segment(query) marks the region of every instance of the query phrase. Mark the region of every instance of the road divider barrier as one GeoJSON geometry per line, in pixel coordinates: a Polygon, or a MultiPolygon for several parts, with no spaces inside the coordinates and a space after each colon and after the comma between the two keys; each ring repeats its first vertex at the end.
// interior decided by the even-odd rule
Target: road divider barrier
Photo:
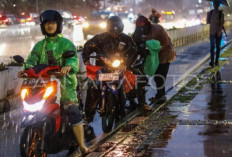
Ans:
{"type": "Polygon", "coordinates": [[[14,108],[18,105],[20,104],[18,95],[19,95],[23,79],[17,79],[17,74],[21,69],[23,67],[17,66],[11,66],[6,69],[7,70],[0,71],[0,82],[1,86],[0,91],[0,113],[3,112],[8,111],[12,108],[14,108]]]}
{"type": "MultiPolygon", "coordinates": [[[[207,39],[209,39],[209,25],[207,24],[203,25],[199,25],[185,28],[180,29],[170,30],[167,31],[175,47],[179,46],[183,46],[189,44],[200,41],[207,39]]],[[[227,33],[231,32],[232,21],[227,21],[224,25],[225,29],[227,32],[227,33]]]]}

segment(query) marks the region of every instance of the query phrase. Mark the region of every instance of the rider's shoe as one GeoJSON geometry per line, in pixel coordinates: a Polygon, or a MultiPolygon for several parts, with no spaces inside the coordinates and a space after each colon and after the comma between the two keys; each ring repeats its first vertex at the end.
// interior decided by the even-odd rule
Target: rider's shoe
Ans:
{"type": "Polygon", "coordinates": [[[146,102],[143,106],[143,109],[147,111],[151,111],[152,109],[146,102]]]}
{"type": "Polygon", "coordinates": [[[80,147],[81,154],[83,157],[89,154],[90,152],[90,150],[86,147],[85,147],[81,149],[80,147]]]}
{"type": "Polygon", "coordinates": [[[75,147],[70,147],[69,150],[68,154],[67,152],[67,157],[71,156],[69,157],[73,156],[77,156],[78,152],[81,152],[81,154],[83,157],[89,154],[90,152],[90,150],[86,147],[85,147],[82,149],[75,147]]]}

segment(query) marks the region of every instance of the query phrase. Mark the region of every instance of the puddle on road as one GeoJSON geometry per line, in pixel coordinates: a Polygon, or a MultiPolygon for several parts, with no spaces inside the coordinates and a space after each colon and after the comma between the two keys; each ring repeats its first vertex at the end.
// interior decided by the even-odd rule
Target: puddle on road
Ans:
{"type": "Polygon", "coordinates": [[[232,111],[232,105],[231,107],[232,101],[231,102],[232,96],[232,94],[230,90],[232,88],[232,84],[228,84],[216,83],[218,84],[211,83],[213,84],[209,84],[205,85],[205,86],[201,92],[201,94],[197,95],[196,98],[191,101],[189,106],[183,107],[185,106],[174,106],[170,105],[169,110],[172,111],[179,111],[181,112],[178,118],[178,119],[199,120],[223,120],[227,119],[228,120],[232,120],[232,116],[228,116],[232,111]],[[182,109],[182,111],[179,110],[182,109]],[[200,100],[202,101],[197,101],[200,100]]]}
{"type": "Polygon", "coordinates": [[[162,157],[181,157],[185,156],[198,157],[223,157],[232,157],[232,131],[230,127],[210,125],[206,126],[192,125],[193,126],[186,125],[176,127],[170,126],[164,129],[163,134],[159,138],[154,140],[146,154],[143,156],[162,157]]]}

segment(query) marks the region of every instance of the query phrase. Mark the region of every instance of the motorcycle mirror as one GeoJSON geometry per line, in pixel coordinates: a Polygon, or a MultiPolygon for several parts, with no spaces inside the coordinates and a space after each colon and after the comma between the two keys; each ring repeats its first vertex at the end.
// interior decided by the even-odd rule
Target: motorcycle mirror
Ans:
{"type": "Polygon", "coordinates": [[[24,58],[19,55],[15,55],[17,56],[13,56],[13,59],[18,63],[24,63],[24,58]]]}
{"type": "Polygon", "coordinates": [[[75,56],[76,52],[74,51],[67,51],[62,54],[62,58],[67,58],[65,59],[70,58],[74,56],[75,56]]]}

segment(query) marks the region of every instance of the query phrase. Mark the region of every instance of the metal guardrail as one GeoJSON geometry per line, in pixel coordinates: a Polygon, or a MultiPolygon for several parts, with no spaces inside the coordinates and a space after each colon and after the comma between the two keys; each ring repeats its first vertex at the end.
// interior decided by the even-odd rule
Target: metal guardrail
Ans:
{"type": "MultiPolygon", "coordinates": [[[[174,30],[169,30],[168,33],[172,41],[172,43],[176,46],[174,47],[186,45],[192,43],[199,41],[204,40],[209,38],[209,25],[207,24],[205,25],[199,25],[191,27],[174,30]]],[[[232,21],[227,21],[224,25],[224,26],[228,33],[231,32],[232,21]]]]}

